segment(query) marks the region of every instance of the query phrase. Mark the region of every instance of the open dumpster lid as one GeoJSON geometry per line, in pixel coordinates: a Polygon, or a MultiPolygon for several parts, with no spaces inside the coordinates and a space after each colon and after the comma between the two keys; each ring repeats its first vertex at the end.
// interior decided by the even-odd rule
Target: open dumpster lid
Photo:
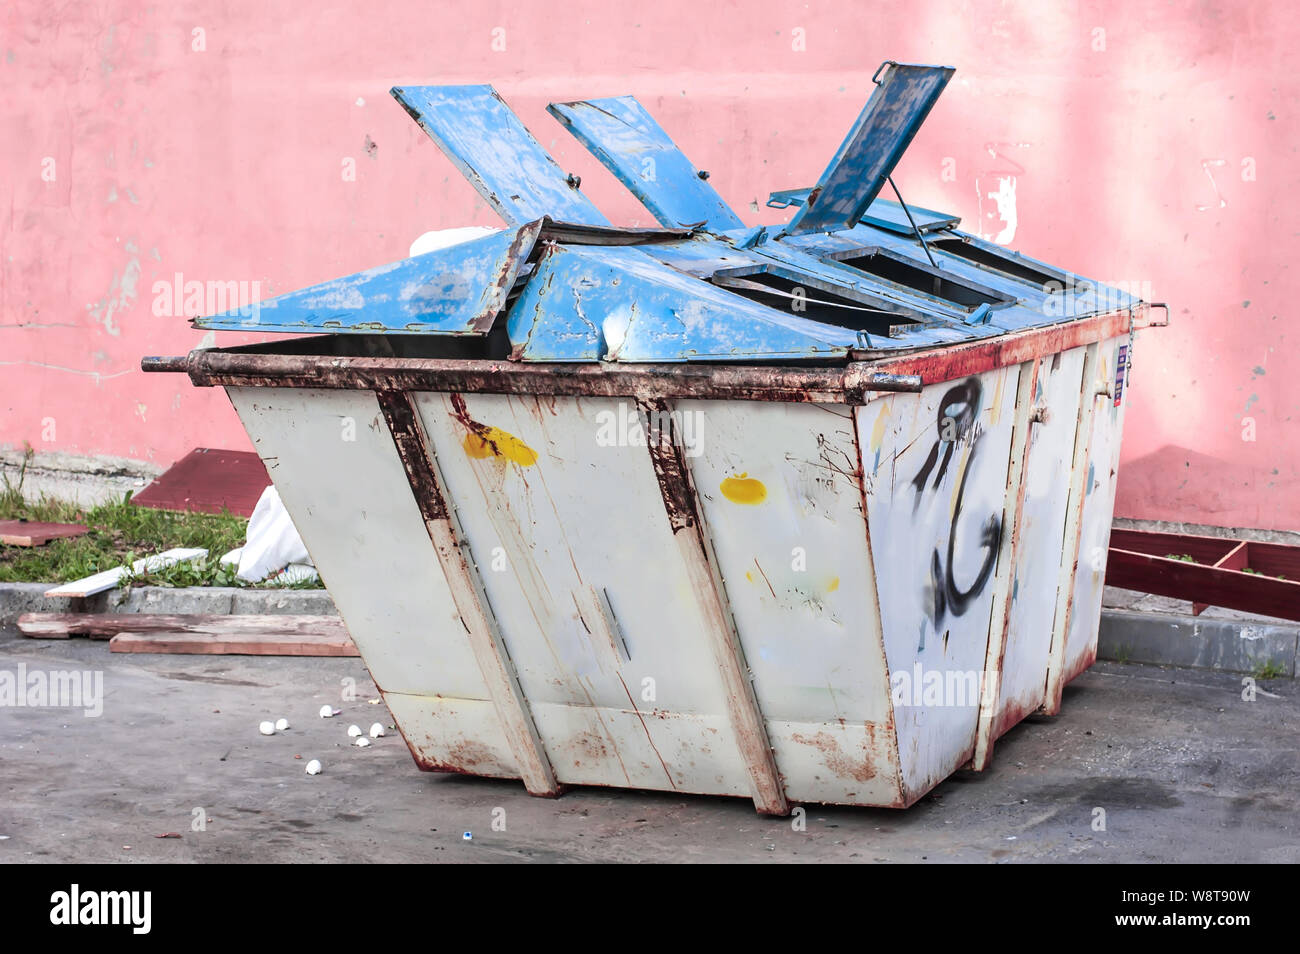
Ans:
{"type": "Polygon", "coordinates": [[[719,231],[744,227],[742,221],[708,182],[706,173],[695,168],[662,128],[633,96],[620,97],[549,105],[548,109],[648,208],[659,222],[667,226],[700,225],[719,231]]]}
{"type": "Polygon", "coordinates": [[[202,329],[458,336],[485,340],[490,356],[530,362],[844,361],[866,352],[902,352],[964,342],[1137,306],[1137,299],[956,231],[957,216],[881,200],[878,193],[954,71],[949,67],[886,63],[877,71],[879,85],[815,187],[772,194],[769,205],[797,208],[788,226],[748,228],[639,102],[629,96],[554,104],[549,109],[667,228],[625,229],[612,226],[489,85],[396,87],[392,93],[506,222],[505,230],[194,322],[202,329]]]}
{"type": "Polygon", "coordinates": [[[787,228],[790,233],[829,231],[854,227],[880,191],[954,72],[952,67],[910,65],[890,62],[881,67],[885,73],[856,122],[809,196],[787,228]]]}

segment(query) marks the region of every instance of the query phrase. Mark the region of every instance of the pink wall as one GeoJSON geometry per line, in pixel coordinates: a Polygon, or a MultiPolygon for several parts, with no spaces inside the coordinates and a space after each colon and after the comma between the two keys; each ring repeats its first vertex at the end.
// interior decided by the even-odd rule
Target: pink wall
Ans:
{"type": "Polygon", "coordinates": [[[616,223],[649,225],[649,216],[543,111],[547,101],[636,93],[744,218],[767,224],[785,216],[761,206],[768,190],[812,184],[866,98],[871,74],[882,59],[954,64],[959,70],[896,176],[909,201],[963,215],[965,226],[1098,279],[1148,284],[1151,297],[1172,302],[1173,327],[1145,333],[1136,358],[1118,508],[1120,516],[1300,530],[1300,441],[1295,440],[1300,381],[1285,301],[1300,290],[1293,267],[1300,174],[1294,120],[1300,35],[1290,2],[1249,4],[916,2],[831,4],[654,2],[613,13],[609,3],[171,3],[103,2],[55,9],[40,0],[6,3],[1,48],[0,240],[0,444],[170,462],[195,445],[241,448],[249,445],[223,394],[138,370],[140,355],[186,352],[203,338],[179,315],[155,314],[155,281],[258,282],[265,297],[402,257],[424,229],[499,222],[386,92],[394,84],[491,82],[616,223]],[[355,182],[343,179],[345,159],[355,160],[355,182]]]}

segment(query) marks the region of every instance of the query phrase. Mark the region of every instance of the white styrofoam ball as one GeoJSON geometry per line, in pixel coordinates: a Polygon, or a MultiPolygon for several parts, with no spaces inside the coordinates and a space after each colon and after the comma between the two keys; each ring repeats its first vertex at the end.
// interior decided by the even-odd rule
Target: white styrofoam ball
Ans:
{"type": "Polygon", "coordinates": [[[331,718],[338,713],[338,710],[334,710],[332,706],[328,705],[323,705],[319,711],[319,716],[322,718],[331,718]]]}
{"type": "Polygon", "coordinates": [[[314,760],[309,761],[306,767],[306,773],[310,775],[317,775],[322,773],[322,766],[319,760],[312,759],[314,760]]]}
{"type": "Polygon", "coordinates": [[[384,726],[380,723],[376,722],[370,727],[369,734],[372,738],[379,738],[384,736],[385,734],[384,726]]]}
{"type": "Polygon", "coordinates": [[[365,747],[370,745],[371,743],[370,739],[369,739],[364,736],[358,736],[355,740],[355,745],[359,747],[365,747]]]}
{"type": "Polygon", "coordinates": [[[275,724],[275,729],[281,732],[286,731],[291,726],[286,718],[280,718],[275,724]]]}
{"type": "Polygon", "coordinates": [[[358,725],[354,724],[349,726],[347,733],[349,737],[354,738],[362,735],[362,731],[358,725]]]}
{"type": "Polygon", "coordinates": [[[269,721],[262,721],[259,725],[259,730],[261,734],[269,736],[275,734],[275,725],[269,721]]]}

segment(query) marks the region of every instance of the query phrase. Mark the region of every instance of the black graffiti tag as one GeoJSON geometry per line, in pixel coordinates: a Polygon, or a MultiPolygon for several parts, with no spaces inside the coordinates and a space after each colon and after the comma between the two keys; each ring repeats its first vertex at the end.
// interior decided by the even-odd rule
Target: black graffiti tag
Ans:
{"type": "Polygon", "coordinates": [[[942,446],[943,458],[930,489],[936,489],[944,477],[956,447],[970,435],[979,406],[982,389],[978,379],[972,378],[948,390],[939,404],[936,425],[939,437],[912,483],[915,490],[914,513],[918,507],[927,482],[938,461],[938,456],[942,446]]]}
{"type": "Polygon", "coordinates": [[[986,587],[995,567],[1002,529],[1001,515],[995,512],[987,517],[981,530],[979,544],[987,553],[973,583],[964,590],[958,587],[953,575],[957,524],[961,517],[967,481],[974,466],[983,431],[974,426],[982,395],[979,379],[971,378],[948,390],[940,402],[938,413],[939,438],[912,483],[915,489],[914,512],[937,464],[939,468],[929,489],[935,490],[942,481],[958,443],[969,438],[970,452],[960,482],[949,528],[946,561],[937,547],[933,552],[931,565],[932,613],[936,629],[950,611],[954,617],[963,615],[973,601],[986,587]],[[942,463],[938,459],[942,447],[942,463]]]}

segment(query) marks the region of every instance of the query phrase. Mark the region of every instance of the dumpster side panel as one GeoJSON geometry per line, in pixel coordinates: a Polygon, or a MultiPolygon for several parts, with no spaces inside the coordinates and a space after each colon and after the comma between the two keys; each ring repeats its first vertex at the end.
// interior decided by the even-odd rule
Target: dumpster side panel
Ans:
{"type": "Polygon", "coordinates": [[[992,606],[994,570],[1006,516],[1006,485],[1020,367],[1010,366],[972,377],[929,385],[919,394],[880,396],[857,410],[870,534],[891,683],[905,800],[909,804],[963,764],[973,751],[992,606]]]}
{"type": "Polygon", "coordinates": [[[726,706],[702,631],[704,624],[669,525],[635,402],[610,399],[423,393],[415,401],[470,550],[557,777],[561,782],[742,795],[750,793],[743,766],[727,727],[726,706]],[[690,758],[668,757],[689,750],[690,758]]]}
{"type": "Polygon", "coordinates": [[[1051,634],[1056,610],[1059,569],[1055,557],[1063,547],[1069,485],[1085,349],[1080,348],[1041,359],[1033,407],[1046,409],[1046,419],[1034,423],[1029,436],[1030,444],[1024,476],[1025,492],[1017,545],[999,698],[993,736],[1000,735],[1042,705],[1051,646],[1051,634]]]}
{"type": "Polygon", "coordinates": [[[732,741],[732,731],[726,716],[671,712],[640,702],[637,710],[626,703],[620,708],[543,704],[531,706],[538,731],[547,741],[552,764],[557,776],[568,783],[665,790],[699,794],[749,796],[745,765],[732,741]]]}
{"type": "MultiPolygon", "coordinates": [[[[386,424],[370,391],[231,387],[226,389],[373,677],[385,695],[442,696],[467,700],[464,709],[396,707],[393,714],[421,764],[446,765],[456,762],[455,749],[464,739],[508,754],[499,723],[482,713],[491,709],[489,697],[386,424]],[[482,701],[489,709],[469,715],[469,702],[482,701]]],[[[489,774],[517,775],[508,762],[496,758],[489,774]]]]}
{"type": "Polygon", "coordinates": [[[1100,343],[1095,383],[1088,389],[1096,402],[1092,419],[1092,435],[1087,470],[1078,556],[1068,634],[1065,647],[1062,685],[1071,680],[1095,662],[1106,565],[1112,523],[1124,412],[1127,406],[1127,362],[1132,350],[1132,338],[1125,336],[1100,343]]]}
{"type": "Polygon", "coordinates": [[[516,760],[500,727],[499,717],[493,702],[479,699],[386,692],[382,695],[420,769],[504,778],[520,778],[516,760]]]}
{"type": "Polygon", "coordinates": [[[899,801],[897,760],[872,561],[867,541],[853,411],[840,406],[682,400],[675,409],[695,438],[686,454],[757,696],[789,799],[891,806],[899,801]]]}

